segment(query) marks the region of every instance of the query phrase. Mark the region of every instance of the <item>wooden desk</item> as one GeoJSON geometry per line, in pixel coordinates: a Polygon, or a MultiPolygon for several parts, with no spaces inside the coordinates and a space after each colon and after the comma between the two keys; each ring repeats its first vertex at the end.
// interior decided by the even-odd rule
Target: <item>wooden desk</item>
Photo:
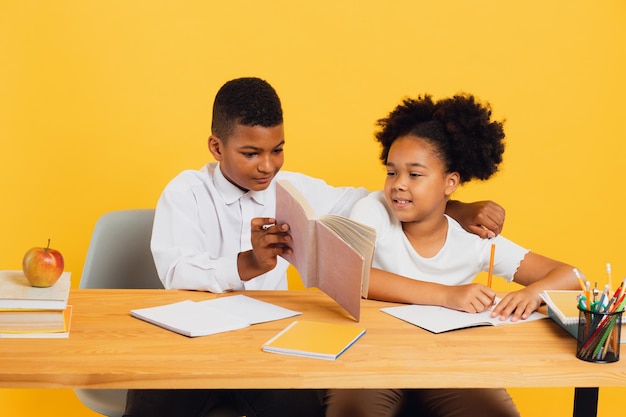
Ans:
{"type": "MultiPolygon", "coordinates": [[[[128,310],[175,302],[186,299],[201,300],[217,296],[205,292],[161,290],[100,290],[79,289],[71,291],[70,301],[74,309],[70,339],[0,339],[0,388],[328,388],[360,388],[527,387],[590,387],[626,385],[626,361],[609,364],[594,364],[581,361],[575,357],[575,340],[549,319],[509,326],[473,328],[435,335],[383,313],[379,309],[393,304],[363,300],[361,325],[367,329],[367,333],[336,361],[301,358],[262,352],[261,345],[291,322],[294,318],[251,326],[245,329],[198,338],[188,338],[131,317],[128,310]]],[[[302,312],[301,319],[357,324],[325,294],[315,290],[298,291],[250,291],[246,295],[302,312]]]]}

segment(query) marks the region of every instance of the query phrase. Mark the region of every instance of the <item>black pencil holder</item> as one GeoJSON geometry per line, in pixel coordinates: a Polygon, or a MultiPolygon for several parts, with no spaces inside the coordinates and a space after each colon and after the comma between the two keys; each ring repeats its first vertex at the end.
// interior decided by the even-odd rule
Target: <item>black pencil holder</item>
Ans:
{"type": "Polygon", "coordinates": [[[585,361],[597,363],[609,363],[618,361],[620,354],[620,346],[622,315],[623,311],[609,312],[599,312],[587,310],[579,307],[579,314],[576,357],[585,361]]]}

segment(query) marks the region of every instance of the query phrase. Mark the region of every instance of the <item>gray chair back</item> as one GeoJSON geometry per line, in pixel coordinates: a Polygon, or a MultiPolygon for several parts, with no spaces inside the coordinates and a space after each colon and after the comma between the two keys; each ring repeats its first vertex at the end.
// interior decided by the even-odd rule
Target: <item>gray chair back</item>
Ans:
{"type": "MultiPolygon", "coordinates": [[[[96,224],[88,250],[79,286],[83,288],[114,289],[150,289],[163,288],[155,267],[150,247],[154,209],[137,209],[111,212],[103,215],[96,224]]],[[[94,411],[109,417],[122,417],[125,412],[127,389],[76,389],[75,393],[82,403],[94,411]]],[[[237,416],[236,412],[226,405],[210,412],[206,417],[230,417],[237,416]]]]}
{"type": "MultiPolygon", "coordinates": [[[[92,235],[80,281],[79,288],[114,289],[150,289],[163,288],[155,267],[150,248],[154,209],[137,209],[110,212],[105,214],[97,221],[92,235]]],[[[122,417],[125,412],[127,389],[76,389],[75,393],[82,403],[94,411],[109,417],[122,417]]]]}
{"type": "Polygon", "coordinates": [[[110,212],[103,215],[95,225],[84,266],[80,282],[80,288],[121,289],[148,289],[163,288],[155,267],[150,247],[150,242],[155,209],[136,209],[110,212]]]}

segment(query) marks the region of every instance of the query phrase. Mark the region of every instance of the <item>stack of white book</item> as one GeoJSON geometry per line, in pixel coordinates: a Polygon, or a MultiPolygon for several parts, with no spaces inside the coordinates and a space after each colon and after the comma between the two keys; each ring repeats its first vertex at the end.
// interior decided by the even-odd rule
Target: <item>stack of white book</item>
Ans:
{"type": "Polygon", "coordinates": [[[32,287],[21,270],[1,270],[0,275],[0,338],[65,338],[69,337],[72,306],[68,304],[71,272],[64,272],[56,283],[50,287],[44,288],[32,287]]]}

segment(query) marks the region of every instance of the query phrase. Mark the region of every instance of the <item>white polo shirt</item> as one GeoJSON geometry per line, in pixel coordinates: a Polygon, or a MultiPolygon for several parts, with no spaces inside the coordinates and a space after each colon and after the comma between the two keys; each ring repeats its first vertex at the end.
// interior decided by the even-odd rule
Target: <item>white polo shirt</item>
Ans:
{"type": "Polygon", "coordinates": [[[182,172],[166,186],[157,204],[151,242],[151,247],[157,270],[165,288],[203,290],[217,293],[231,290],[246,289],[252,290],[257,289],[268,290],[287,289],[286,271],[289,263],[279,256],[277,265],[273,270],[248,281],[240,281],[237,266],[238,253],[252,249],[250,238],[251,219],[255,217],[275,217],[275,181],[282,178],[290,181],[307,199],[313,207],[317,216],[330,213],[347,216],[356,202],[369,193],[364,188],[332,187],[322,180],[310,177],[299,173],[280,171],[267,189],[259,192],[252,191],[244,192],[229,182],[222,174],[218,163],[212,161],[199,171],[190,170],[182,172]]]}

